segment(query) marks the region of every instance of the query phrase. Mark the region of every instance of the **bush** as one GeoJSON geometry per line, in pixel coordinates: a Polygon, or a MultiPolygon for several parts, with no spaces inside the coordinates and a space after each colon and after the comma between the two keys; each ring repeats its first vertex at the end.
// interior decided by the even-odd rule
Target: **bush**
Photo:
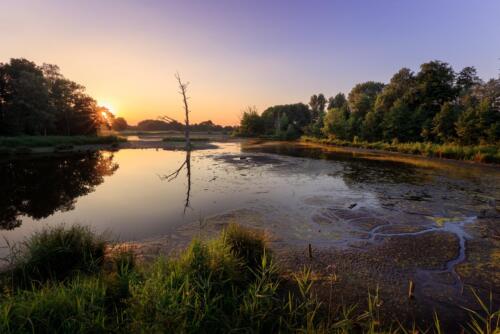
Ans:
{"type": "Polygon", "coordinates": [[[13,253],[13,268],[12,273],[14,282],[18,282],[22,285],[27,286],[34,282],[43,282],[50,279],[57,280],[63,280],[79,272],[88,273],[94,273],[98,271],[103,261],[106,246],[106,242],[103,236],[98,236],[91,232],[89,228],[76,225],[69,227],[61,226],[43,229],[42,231],[34,233],[31,237],[20,245],[16,252],[13,253]]]}

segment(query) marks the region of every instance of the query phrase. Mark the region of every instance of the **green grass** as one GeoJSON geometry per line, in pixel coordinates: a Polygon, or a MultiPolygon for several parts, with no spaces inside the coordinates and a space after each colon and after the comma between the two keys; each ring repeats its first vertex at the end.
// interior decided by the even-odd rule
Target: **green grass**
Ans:
{"type": "Polygon", "coordinates": [[[346,147],[351,147],[380,150],[395,152],[418,155],[429,157],[442,158],[489,163],[500,163],[500,146],[496,145],[487,145],[465,146],[454,144],[439,144],[427,142],[399,143],[395,142],[391,143],[381,142],[351,141],[347,141],[331,138],[325,139],[310,137],[302,137],[301,141],[346,147]]]}
{"type": "Polygon", "coordinates": [[[11,252],[12,274],[12,283],[16,286],[30,286],[35,283],[41,283],[51,280],[60,281],[72,276],[84,273],[89,274],[98,272],[103,262],[106,244],[105,237],[94,234],[88,227],[76,225],[71,227],[59,226],[45,229],[35,233],[27,240],[13,248],[11,252]]]}
{"type": "MultiPolygon", "coordinates": [[[[0,333],[229,333],[417,333],[411,328],[404,328],[397,321],[380,318],[381,301],[377,292],[368,295],[367,304],[363,307],[341,305],[331,312],[315,297],[313,273],[307,268],[287,278],[281,275],[266,244],[264,234],[232,224],[218,238],[206,242],[195,240],[179,257],[168,259],[160,257],[152,264],[137,264],[131,252],[115,251],[104,257],[104,263],[90,274],[87,265],[73,266],[43,283],[21,288],[4,285],[0,292],[0,333]]],[[[466,332],[492,334],[499,330],[500,312],[486,305],[479,298],[480,311],[470,309],[471,321],[465,325],[466,332]]],[[[101,237],[89,234],[88,230],[79,227],[45,230],[43,238],[36,234],[28,244],[48,243],[53,247],[62,236],[80,236],[73,239],[88,240],[71,244],[83,244],[86,250],[89,239],[101,241],[101,237]]],[[[71,259],[78,262],[86,258],[85,252],[63,252],[53,260],[51,252],[42,252],[37,261],[57,262],[67,269],[71,259]]],[[[434,327],[420,332],[441,333],[437,314],[434,327]]],[[[39,277],[37,271],[29,271],[27,276],[34,272],[32,279],[39,277]]]]}
{"type": "Polygon", "coordinates": [[[112,144],[126,141],[126,139],[118,136],[110,135],[108,136],[28,136],[6,137],[0,137],[0,148],[2,152],[11,149],[20,149],[40,147],[55,147],[59,146],[62,148],[69,145],[82,145],[105,144],[112,144]]]}

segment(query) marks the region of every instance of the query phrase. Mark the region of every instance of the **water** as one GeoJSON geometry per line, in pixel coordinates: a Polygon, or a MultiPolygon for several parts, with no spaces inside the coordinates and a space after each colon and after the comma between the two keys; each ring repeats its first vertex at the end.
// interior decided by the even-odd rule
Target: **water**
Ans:
{"type": "MultiPolygon", "coordinates": [[[[42,226],[60,224],[88,224],[98,231],[110,231],[118,240],[138,240],[166,234],[174,227],[230,210],[248,207],[264,210],[270,214],[270,220],[278,219],[295,221],[286,233],[289,237],[307,240],[314,238],[328,243],[328,236],[317,237],[303,223],[328,219],[328,210],[366,211],[384,217],[393,213],[389,206],[397,206],[397,215],[414,212],[433,217],[468,217],[476,215],[498,196],[498,171],[487,168],[463,167],[450,176],[449,166],[439,168],[422,166],[410,163],[377,160],[315,149],[280,144],[272,146],[247,146],[236,143],[227,143],[214,150],[193,151],[190,157],[190,181],[185,166],[170,181],[164,178],[175,171],[186,161],[186,152],[158,150],[122,150],[115,152],[98,152],[56,157],[26,158],[0,162],[0,234],[14,243],[42,226]]],[[[337,241],[343,235],[347,240],[355,231],[335,231],[337,241]]]]}
{"type": "Polygon", "coordinates": [[[494,168],[431,162],[423,160],[404,159],[396,162],[393,158],[333,151],[311,147],[285,144],[251,145],[236,143],[223,143],[217,149],[194,151],[188,156],[184,151],[148,150],[120,150],[116,152],[98,152],[52,157],[31,157],[0,161],[0,235],[11,242],[16,242],[43,226],[61,224],[89,224],[95,231],[109,231],[116,240],[138,240],[161,236],[184,224],[234,210],[249,209],[263,217],[255,224],[279,232],[280,238],[286,241],[348,246],[354,241],[371,238],[370,229],[399,221],[398,226],[426,229],[434,225],[433,219],[467,219],[491,208],[491,203],[498,199],[499,171],[494,168]]]}
{"type": "Polygon", "coordinates": [[[19,242],[38,229],[59,224],[84,224],[99,232],[108,231],[116,241],[143,241],[164,247],[183,247],[193,235],[234,222],[267,230],[285,266],[300,268],[310,261],[303,251],[311,244],[317,255],[315,269],[320,272],[336,268],[341,279],[339,290],[354,293],[361,288],[363,299],[367,290],[379,286],[394,307],[400,310],[413,307],[405,298],[409,279],[416,284],[415,295],[423,310],[432,310],[441,305],[454,306],[439,312],[448,312],[452,320],[460,310],[455,305],[465,305],[464,288],[468,284],[500,296],[500,223],[497,205],[500,201],[500,171],[498,167],[409,157],[400,155],[378,154],[298,144],[278,143],[218,143],[218,148],[190,152],[155,149],[127,149],[52,156],[25,157],[0,161],[0,248],[0,257],[7,254],[6,242],[19,242]]]}

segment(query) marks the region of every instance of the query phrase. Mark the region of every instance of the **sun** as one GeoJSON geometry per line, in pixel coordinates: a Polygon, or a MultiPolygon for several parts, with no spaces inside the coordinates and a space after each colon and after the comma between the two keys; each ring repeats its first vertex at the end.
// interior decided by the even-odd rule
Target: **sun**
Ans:
{"type": "Polygon", "coordinates": [[[114,115],[118,114],[117,113],[116,109],[115,108],[111,103],[107,102],[100,102],[99,105],[109,110],[109,112],[110,112],[114,115]]]}

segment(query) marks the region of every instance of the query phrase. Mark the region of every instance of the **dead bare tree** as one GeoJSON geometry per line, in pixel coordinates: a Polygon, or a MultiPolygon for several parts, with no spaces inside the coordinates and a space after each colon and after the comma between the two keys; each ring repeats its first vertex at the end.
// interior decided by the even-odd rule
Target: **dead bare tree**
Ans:
{"type": "MultiPolygon", "coordinates": [[[[182,96],[183,100],[185,115],[185,132],[186,154],[186,158],[184,162],[180,165],[178,169],[168,175],[160,176],[160,179],[169,182],[177,178],[182,169],[186,166],[187,174],[187,187],[185,203],[184,208],[184,214],[189,206],[190,201],[191,183],[191,147],[190,136],[189,111],[187,91],[187,87],[189,83],[183,83],[180,76],[178,72],[175,74],[175,78],[177,79],[180,90],[179,92],[182,96]]],[[[162,116],[158,118],[168,123],[179,122],[174,119],[168,116],[162,116]]]]}
{"type": "MultiPolygon", "coordinates": [[[[185,128],[184,132],[185,136],[186,150],[191,150],[190,134],[189,111],[188,101],[189,97],[187,95],[187,87],[189,84],[189,82],[183,83],[181,79],[180,74],[177,72],[175,76],[179,86],[179,92],[182,96],[183,100],[185,115],[185,128]]],[[[174,119],[168,116],[164,115],[159,117],[159,119],[165,122],[170,123],[181,123],[174,119]]]]}
{"type": "Polygon", "coordinates": [[[183,99],[185,114],[185,132],[186,150],[188,150],[191,148],[190,139],[190,132],[189,126],[190,128],[189,119],[189,109],[187,100],[190,98],[186,96],[187,91],[187,87],[190,83],[183,83],[180,76],[178,72],[177,72],[175,76],[178,82],[180,90],[179,93],[182,95],[183,99]]]}

